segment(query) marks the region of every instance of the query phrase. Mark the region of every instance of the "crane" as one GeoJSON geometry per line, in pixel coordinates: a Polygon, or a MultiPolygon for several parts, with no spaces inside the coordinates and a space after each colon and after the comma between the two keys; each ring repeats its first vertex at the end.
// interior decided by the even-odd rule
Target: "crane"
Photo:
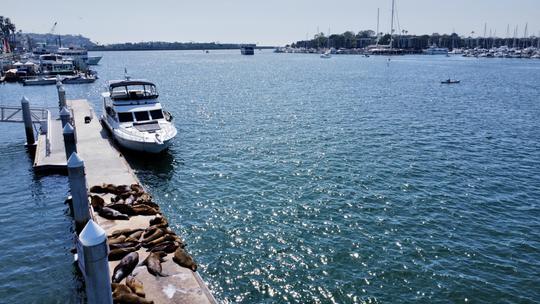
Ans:
{"type": "MultiPolygon", "coordinates": [[[[50,36],[54,36],[55,30],[56,30],[57,22],[55,21],[50,30],[48,33],[47,37],[47,44],[49,43],[49,39],[48,37],[50,36]]],[[[60,45],[60,38],[58,38],[58,45],[60,45]]]]}

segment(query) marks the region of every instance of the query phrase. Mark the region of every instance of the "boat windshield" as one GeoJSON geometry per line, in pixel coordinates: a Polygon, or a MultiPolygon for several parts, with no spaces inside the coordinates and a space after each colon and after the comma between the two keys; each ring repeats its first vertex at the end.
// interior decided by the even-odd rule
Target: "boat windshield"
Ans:
{"type": "Polygon", "coordinates": [[[118,113],[118,116],[119,122],[123,123],[124,122],[133,122],[133,116],[131,112],[121,112],[123,113],[118,113]]]}
{"type": "Polygon", "coordinates": [[[139,85],[134,85],[118,86],[112,87],[110,91],[111,97],[112,99],[119,100],[147,99],[156,98],[158,97],[158,93],[156,87],[150,84],[137,84],[139,85]]]}

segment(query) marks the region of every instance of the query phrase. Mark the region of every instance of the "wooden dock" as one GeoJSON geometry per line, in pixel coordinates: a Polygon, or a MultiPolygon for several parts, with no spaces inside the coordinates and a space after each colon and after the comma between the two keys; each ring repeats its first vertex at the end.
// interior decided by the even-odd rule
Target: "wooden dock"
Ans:
{"type": "MultiPolygon", "coordinates": [[[[71,100],[66,103],[72,111],[77,140],[77,153],[84,160],[88,187],[105,183],[118,185],[123,184],[128,185],[139,182],[136,176],[120,152],[116,149],[92,108],[86,100],[71,100]],[[90,123],[85,123],[85,117],[91,117],[90,123]]],[[[169,254],[162,264],[164,277],[158,277],[151,275],[143,265],[138,267],[132,272],[143,284],[147,299],[159,303],[217,303],[198,273],[178,265],[172,259],[173,254],[169,254]]],[[[94,213],[93,217],[109,236],[113,231],[126,228],[145,228],[149,227],[149,220],[155,216],[133,216],[128,220],[108,220],[94,213]]],[[[138,251],[141,263],[149,253],[142,247],[138,251]]],[[[109,262],[109,268],[111,276],[118,261],[109,262]]],[[[102,196],[107,202],[112,195],[107,194],[102,196]]],[[[65,153],[55,150],[54,154],[61,154],[65,159],[65,153]]]]}

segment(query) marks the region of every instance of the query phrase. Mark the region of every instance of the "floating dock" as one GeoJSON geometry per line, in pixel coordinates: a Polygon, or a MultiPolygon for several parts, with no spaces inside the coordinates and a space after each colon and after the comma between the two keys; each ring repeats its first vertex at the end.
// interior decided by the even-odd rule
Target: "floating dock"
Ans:
{"type": "MultiPolygon", "coordinates": [[[[123,156],[113,145],[109,137],[108,131],[104,129],[87,100],[70,100],[66,103],[72,112],[77,141],[77,153],[84,161],[88,187],[104,184],[128,185],[140,182],[123,156]],[[89,123],[85,123],[85,117],[90,119],[89,123]]],[[[143,282],[146,299],[159,303],[217,303],[198,273],[180,266],[172,261],[172,253],[166,257],[166,261],[162,263],[163,272],[167,277],[156,277],[149,273],[145,267],[137,267],[134,271],[136,278],[143,282]]],[[[133,216],[128,220],[109,220],[94,214],[95,221],[110,235],[113,231],[127,228],[132,229],[149,227],[149,220],[155,216],[133,216]]],[[[143,261],[149,255],[144,247],[137,251],[139,255],[139,261],[143,261]]],[[[111,261],[109,265],[110,275],[119,261],[111,261]]],[[[111,195],[103,195],[104,199],[108,201],[111,195]]],[[[62,151],[62,155],[64,158],[66,152],[62,151]]]]}

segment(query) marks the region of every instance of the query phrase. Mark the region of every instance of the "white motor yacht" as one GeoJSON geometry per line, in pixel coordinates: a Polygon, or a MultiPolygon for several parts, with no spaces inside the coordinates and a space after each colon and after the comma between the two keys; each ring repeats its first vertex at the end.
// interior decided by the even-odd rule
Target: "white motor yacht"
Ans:
{"type": "Polygon", "coordinates": [[[114,138],[121,146],[131,150],[153,153],[158,153],[168,148],[172,140],[178,132],[172,122],[172,116],[167,112],[163,110],[158,98],[158,93],[155,85],[147,80],[131,80],[128,76],[125,80],[110,81],[107,92],[102,93],[104,110],[103,111],[102,120],[105,125],[111,132],[114,138]]]}

